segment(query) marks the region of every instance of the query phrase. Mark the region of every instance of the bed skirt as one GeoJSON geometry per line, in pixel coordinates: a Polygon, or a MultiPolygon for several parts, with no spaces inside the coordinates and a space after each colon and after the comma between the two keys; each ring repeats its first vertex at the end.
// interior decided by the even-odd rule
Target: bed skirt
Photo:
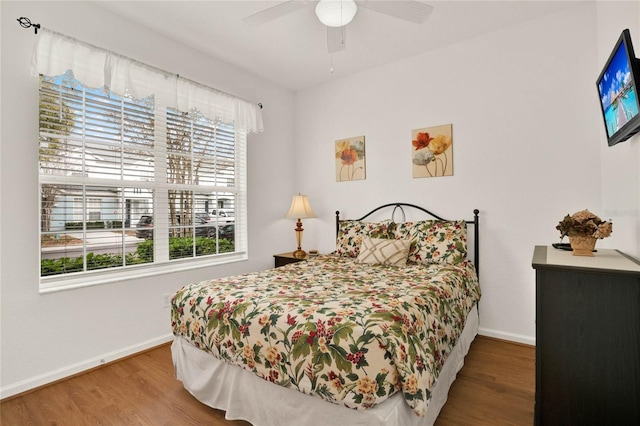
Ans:
{"type": "Polygon", "coordinates": [[[334,424],[371,426],[375,425],[388,426],[433,425],[447,399],[449,389],[464,363],[464,359],[478,330],[478,307],[474,307],[469,314],[461,337],[446,361],[434,389],[425,417],[418,417],[406,403],[401,393],[397,393],[382,403],[369,410],[354,410],[325,401],[317,397],[306,395],[294,390],[275,385],[242,368],[228,364],[195,347],[180,337],[175,337],[171,348],[176,377],[193,396],[207,406],[226,411],[225,418],[229,420],[245,420],[256,426],[283,426],[290,425],[323,426],[334,424]]]}

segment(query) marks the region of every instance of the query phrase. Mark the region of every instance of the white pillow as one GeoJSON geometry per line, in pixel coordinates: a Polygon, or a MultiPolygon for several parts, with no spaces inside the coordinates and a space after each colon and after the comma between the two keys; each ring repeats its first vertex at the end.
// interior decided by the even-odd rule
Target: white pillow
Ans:
{"type": "Polygon", "coordinates": [[[410,240],[402,239],[398,240],[394,239],[383,239],[366,237],[362,241],[357,259],[356,260],[357,263],[405,266],[407,261],[410,245],[410,240]]]}

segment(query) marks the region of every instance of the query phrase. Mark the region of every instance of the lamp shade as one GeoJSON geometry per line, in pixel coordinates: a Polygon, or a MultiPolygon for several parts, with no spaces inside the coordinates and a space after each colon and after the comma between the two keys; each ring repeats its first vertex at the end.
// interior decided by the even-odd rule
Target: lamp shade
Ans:
{"type": "Polygon", "coordinates": [[[310,205],[307,196],[298,194],[300,195],[294,195],[292,201],[289,211],[286,213],[285,218],[301,219],[306,218],[313,218],[317,217],[310,205]]]}
{"type": "Polygon", "coordinates": [[[351,22],[357,11],[357,4],[352,0],[320,0],[316,6],[315,12],[319,19],[324,25],[332,27],[340,27],[346,25],[351,22]]]}

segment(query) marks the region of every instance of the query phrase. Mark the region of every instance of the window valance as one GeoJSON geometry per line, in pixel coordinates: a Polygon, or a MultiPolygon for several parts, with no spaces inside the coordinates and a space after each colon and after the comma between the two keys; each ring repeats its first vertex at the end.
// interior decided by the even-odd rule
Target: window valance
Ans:
{"type": "Polygon", "coordinates": [[[44,29],[36,38],[32,61],[32,72],[35,76],[40,74],[51,76],[61,75],[68,70],[72,70],[76,79],[82,81],[84,85],[97,88],[104,88],[120,95],[129,94],[136,98],[144,98],[151,95],[164,97],[166,104],[174,107],[180,111],[189,111],[195,107],[206,117],[234,123],[236,129],[256,133],[263,131],[262,113],[259,106],[236,97],[132,59],[52,31],[44,29]]]}

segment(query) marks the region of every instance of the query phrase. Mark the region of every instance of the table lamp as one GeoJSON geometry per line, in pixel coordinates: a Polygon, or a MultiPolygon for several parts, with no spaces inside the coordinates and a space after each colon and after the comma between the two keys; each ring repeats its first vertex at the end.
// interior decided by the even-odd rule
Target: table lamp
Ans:
{"type": "Polygon", "coordinates": [[[302,195],[298,194],[293,196],[292,202],[289,210],[286,214],[284,218],[297,219],[296,228],[295,228],[297,243],[297,250],[292,253],[295,258],[306,258],[306,252],[301,248],[301,244],[303,231],[301,219],[306,218],[315,218],[317,217],[310,205],[306,195],[302,195]]]}

